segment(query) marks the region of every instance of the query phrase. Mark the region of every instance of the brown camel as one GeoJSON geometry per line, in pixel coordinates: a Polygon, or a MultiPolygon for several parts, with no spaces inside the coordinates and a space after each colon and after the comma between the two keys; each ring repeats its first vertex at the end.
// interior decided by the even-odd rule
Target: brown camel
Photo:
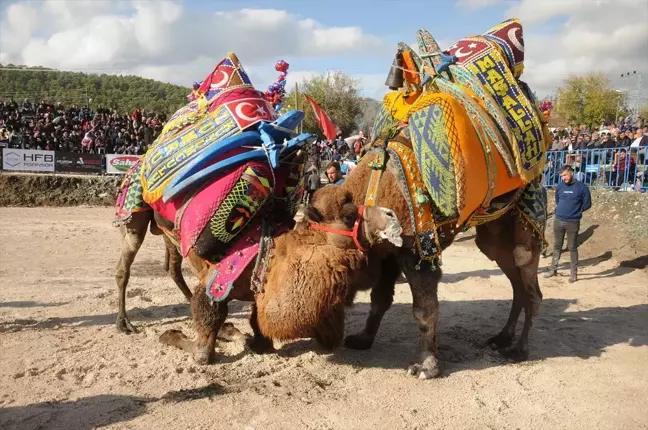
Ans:
{"type": "MultiPolygon", "coordinates": [[[[404,244],[402,248],[389,251],[370,251],[368,266],[373,276],[366,276],[362,278],[365,283],[352,283],[348,302],[352,303],[355,291],[371,289],[371,306],[365,327],[361,332],[347,336],[344,343],[346,347],[362,350],[371,348],[383,317],[393,301],[395,283],[402,270],[410,286],[413,298],[413,313],[421,331],[423,348],[420,360],[408,368],[408,374],[423,379],[433,378],[441,374],[437,346],[438,305],[437,290],[442,273],[438,263],[421,263],[413,244],[414,239],[408,207],[397,178],[387,168],[381,178],[376,204],[394,210],[403,228],[404,244]]],[[[507,356],[516,361],[522,361],[528,359],[528,343],[533,317],[537,314],[542,297],[537,277],[537,272],[541,249],[541,239],[536,238],[516,210],[510,210],[500,218],[476,227],[476,242],[479,249],[490,259],[496,262],[510,281],[513,289],[513,303],[508,320],[501,332],[488,340],[487,344],[498,347],[507,356]],[[516,325],[523,308],[525,312],[524,326],[517,344],[512,346],[516,325]]],[[[369,151],[351,172],[341,187],[351,193],[356,204],[364,204],[372,169],[370,165],[377,157],[369,151]]],[[[460,230],[450,223],[440,227],[439,235],[441,248],[445,249],[451,244],[460,230]]],[[[411,147],[411,142],[400,135],[393,139],[411,147]]]]}
{"type": "MultiPolygon", "coordinates": [[[[250,287],[253,263],[237,281],[226,300],[212,303],[204,291],[209,265],[190,251],[187,260],[200,281],[193,294],[189,296],[197,337],[191,341],[178,330],[169,330],[159,338],[163,342],[193,353],[197,363],[212,363],[215,356],[214,346],[218,335],[227,340],[239,339],[243,336],[231,326],[222,326],[228,314],[228,302],[232,300],[255,301],[250,321],[254,336],[248,346],[257,353],[272,350],[272,339],[284,340],[305,337],[314,337],[324,348],[331,349],[342,343],[345,299],[348,294],[348,285],[356,272],[361,272],[366,266],[366,255],[357,248],[366,249],[387,239],[398,245],[402,231],[393,211],[378,207],[368,207],[362,210],[351,202],[351,194],[337,187],[326,187],[313,196],[313,203],[307,212],[306,220],[297,224],[295,228],[275,238],[275,247],[270,258],[263,290],[256,298],[250,287]]],[[[121,330],[134,331],[125,313],[125,289],[130,267],[125,267],[124,262],[132,262],[148,226],[138,217],[137,231],[133,226],[134,216],[121,232],[125,232],[117,279],[120,297],[117,325],[121,330]]],[[[169,258],[170,273],[183,292],[185,284],[179,269],[182,259],[176,248],[164,235],[169,258]]],[[[155,227],[169,228],[169,222],[156,213],[154,217],[155,227]]]]}

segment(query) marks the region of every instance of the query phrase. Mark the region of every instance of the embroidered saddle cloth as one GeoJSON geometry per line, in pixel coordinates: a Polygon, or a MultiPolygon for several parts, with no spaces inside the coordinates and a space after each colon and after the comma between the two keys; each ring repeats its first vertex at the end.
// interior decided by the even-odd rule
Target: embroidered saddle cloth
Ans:
{"type": "MultiPolygon", "coordinates": [[[[116,204],[115,222],[126,222],[133,213],[153,209],[175,224],[173,231],[166,231],[185,258],[191,251],[211,265],[208,292],[213,301],[225,300],[233,283],[258,253],[260,236],[260,219],[270,212],[284,211],[276,220],[292,220],[303,192],[303,165],[297,158],[297,150],[311,137],[307,133],[294,137],[294,130],[303,117],[303,112],[291,111],[279,117],[263,95],[253,87],[235,54],[229,53],[203,82],[196,93],[198,97],[173,115],[152,147],[129,171],[123,181],[116,204]],[[257,241],[256,247],[249,241],[257,241]]],[[[271,227],[272,234],[279,234],[285,226],[271,227]]]]}
{"type": "Polygon", "coordinates": [[[527,86],[518,79],[523,69],[523,55],[522,28],[517,20],[508,20],[492,29],[484,35],[462,39],[445,52],[441,51],[433,37],[426,30],[418,30],[419,54],[400,43],[399,49],[405,68],[417,73],[404,73],[405,89],[387,93],[373,129],[374,137],[388,137],[406,124],[425,186],[439,212],[448,217],[457,216],[457,225],[462,225],[477,211],[487,210],[492,199],[524,186],[542,173],[549,134],[527,86]],[[434,77],[426,83],[417,78],[423,72],[434,77]],[[456,57],[443,66],[442,59],[449,54],[456,57]]]}

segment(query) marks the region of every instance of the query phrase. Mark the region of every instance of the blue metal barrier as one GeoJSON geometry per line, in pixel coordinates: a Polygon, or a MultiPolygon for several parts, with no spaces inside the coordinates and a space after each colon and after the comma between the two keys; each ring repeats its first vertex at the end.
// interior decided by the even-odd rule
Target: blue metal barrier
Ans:
{"type": "Polygon", "coordinates": [[[571,165],[574,170],[576,179],[593,188],[634,189],[644,191],[648,191],[648,147],[629,148],[624,147],[598,149],[551,151],[547,151],[547,164],[544,171],[544,186],[548,188],[554,187],[560,182],[559,170],[562,165],[571,165]]]}

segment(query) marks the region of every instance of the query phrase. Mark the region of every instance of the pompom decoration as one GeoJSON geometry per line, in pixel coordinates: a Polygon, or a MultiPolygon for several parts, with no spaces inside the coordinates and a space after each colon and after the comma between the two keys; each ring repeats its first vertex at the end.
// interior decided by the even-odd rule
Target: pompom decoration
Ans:
{"type": "Polygon", "coordinates": [[[279,60],[275,65],[275,71],[281,72],[275,82],[269,86],[267,91],[264,94],[265,99],[271,103],[276,111],[281,110],[282,106],[283,98],[285,95],[285,91],[286,79],[289,67],[289,64],[283,60],[279,60]]]}
{"type": "Polygon", "coordinates": [[[553,108],[553,105],[551,101],[543,101],[540,105],[540,110],[542,111],[544,118],[548,120],[551,116],[551,112],[553,108]]]}
{"type": "Polygon", "coordinates": [[[192,86],[192,92],[187,97],[189,101],[190,102],[195,101],[198,97],[198,93],[197,91],[200,87],[202,83],[203,82],[194,82],[192,86]]]}

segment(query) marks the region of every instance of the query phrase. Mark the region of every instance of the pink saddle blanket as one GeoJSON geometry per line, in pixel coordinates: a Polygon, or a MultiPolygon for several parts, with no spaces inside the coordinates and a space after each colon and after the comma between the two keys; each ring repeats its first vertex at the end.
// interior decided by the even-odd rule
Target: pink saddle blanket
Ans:
{"type": "MultiPolygon", "coordinates": [[[[252,226],[246,232],[232,247],[228,255],[215,265],[210,268],[210,275],[207,282],[206,291],[211,300],[215,302],[219,302],[227,298],[233,287],[234,283],[257,256],[259,252],[262,232],[260,220],[252,226]]],[[[285,227],[279,227],[274,234],[277,235],[289,230],[285,227]]]]}

